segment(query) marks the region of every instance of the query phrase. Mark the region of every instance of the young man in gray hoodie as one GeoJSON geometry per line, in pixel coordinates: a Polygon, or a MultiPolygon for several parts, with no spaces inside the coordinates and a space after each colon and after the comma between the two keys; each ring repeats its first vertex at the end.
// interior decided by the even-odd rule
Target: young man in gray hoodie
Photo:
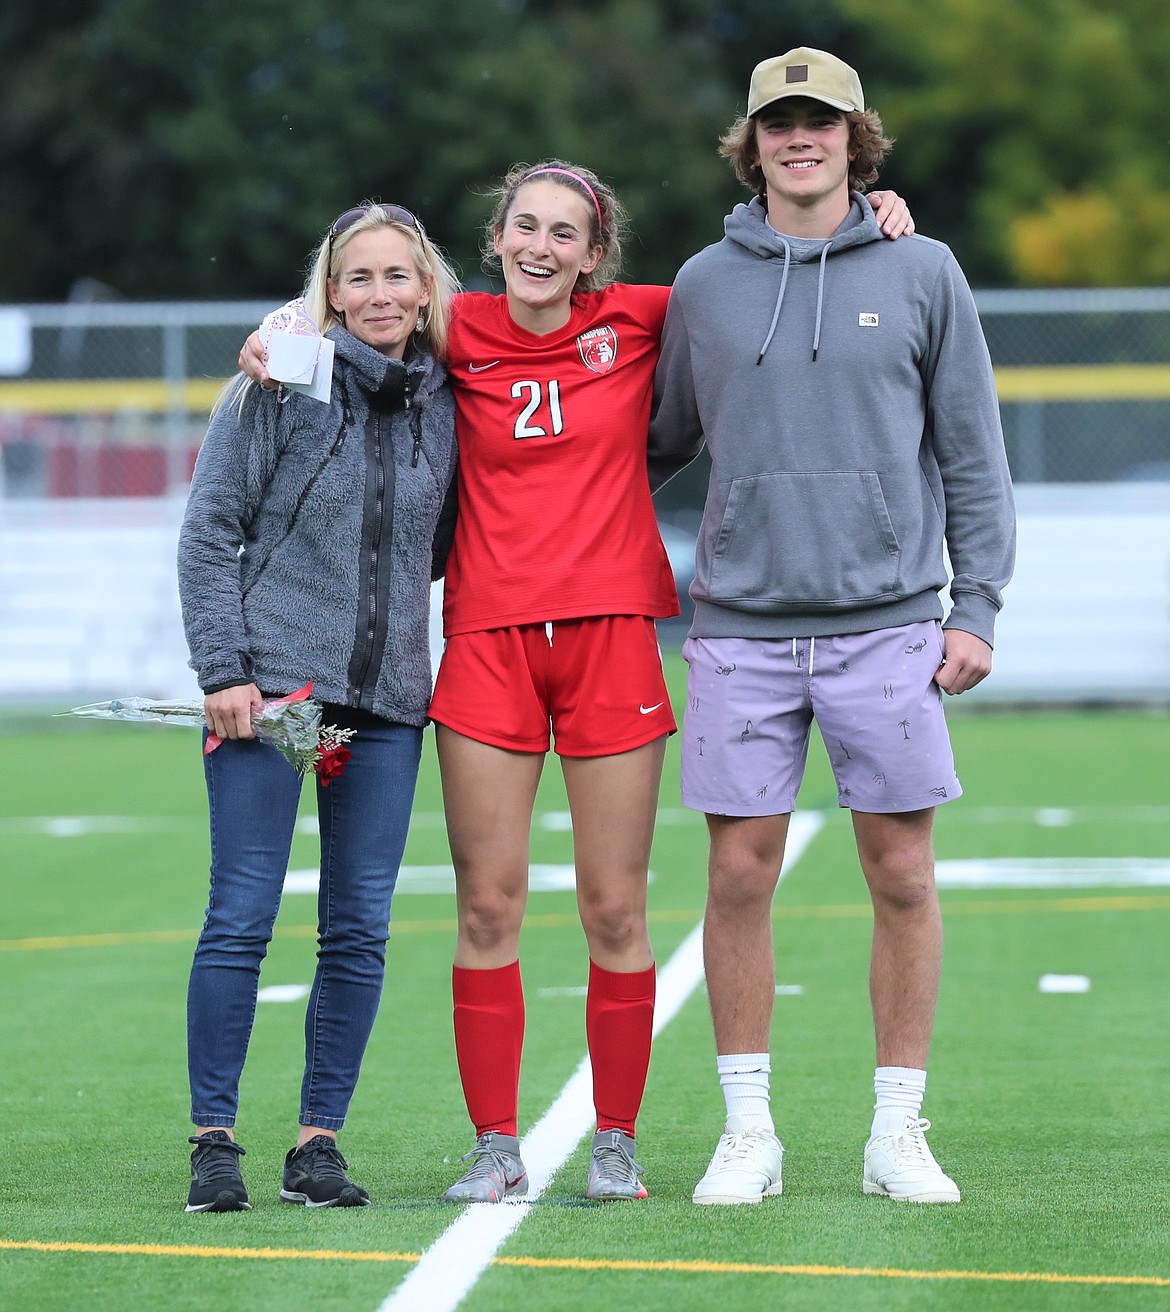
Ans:
{"type": "Polygon", "coordinates": [[[941,700],[977,685],[990,671],[994,621],[1014,558],[1014,512],[991,365],[969,287],[948,248],[918,235],[885,243],[860,188],[873,182],[889,143],[851,67],[826,52],[801,47],[756,66],[746,112],[720,147],[756,197],[727,216],[724,239],[689,260],[675,282],[665,326],[650,447],[652,476],[658,483],[708,444],[713,466],[696,554],[695,617],[684,651],[690,666],[682,768],[683,802],[707,814],[711,845],[705,931],[706,976],[728,1119],[695,1201],[710,1204],[752,1203],[781,1192],[782,1148],[770,1114],[769,1044],[775,982],[770,913],[814,717],[826,742],[842,806],[851,810],[859,858],[875,910],[870,980],[876,1039],[875,1113],[864,1153],[863,1192],[919,1203],[959,1201],[959,1190],[930,1153],[921,1112],[942,953],[931,834],[935,806],[960,795],[941,700]],[[948,581],[944,546],[950,562],[950,609],[946,617],[938,594],[948,581]]]}

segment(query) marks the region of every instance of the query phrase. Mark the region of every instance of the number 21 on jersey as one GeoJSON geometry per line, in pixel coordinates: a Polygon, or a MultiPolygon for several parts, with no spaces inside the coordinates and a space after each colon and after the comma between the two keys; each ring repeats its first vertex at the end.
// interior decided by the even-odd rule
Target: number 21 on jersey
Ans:
{"type": "Polygon", "coordinates": [[[547,386],[536,380],[517,381],[511,387],[511,398],[525,402],[515,422],[514,431],[515,441],[552,435],[557,437],[565,430],[560,401],[559,380],[548,380],[547,386]]]}

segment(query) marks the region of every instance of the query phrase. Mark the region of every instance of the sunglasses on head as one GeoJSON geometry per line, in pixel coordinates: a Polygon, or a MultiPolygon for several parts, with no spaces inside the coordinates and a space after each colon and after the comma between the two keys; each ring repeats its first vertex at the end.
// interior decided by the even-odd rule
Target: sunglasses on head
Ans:
{"type": "Polygon", "coordinates": [[[329,259],[331,267],[333,242],[339,236],[348,230],[375,209],[381,210],[391,222],[412,228],[422,236],[423,230],[422,225],[415,215],[400,205],[379,202],[349,209],[335,219],[329,230],[329,259]]]}

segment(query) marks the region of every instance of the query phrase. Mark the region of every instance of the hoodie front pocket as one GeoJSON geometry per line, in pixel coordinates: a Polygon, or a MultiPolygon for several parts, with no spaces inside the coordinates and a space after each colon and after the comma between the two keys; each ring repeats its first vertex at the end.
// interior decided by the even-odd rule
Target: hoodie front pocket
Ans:
{"type": "Polygon", "coordinates": [[[736,478],[730,485],[723,517],[714,543],[707,592],[711,600],[737,603],[745,608],[780,612],[843,608],[896,598],[899,589],[900,549],[877,473],[872,471],[782,473],[736,478]]]}

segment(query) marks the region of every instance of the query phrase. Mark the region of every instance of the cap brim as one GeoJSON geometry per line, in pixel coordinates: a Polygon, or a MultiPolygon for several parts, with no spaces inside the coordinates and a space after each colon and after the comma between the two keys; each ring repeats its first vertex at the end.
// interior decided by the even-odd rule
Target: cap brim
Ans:
{"type": "Polygon", "coordinates": [[[818,101],[846,113],[855,111],[855,106],[848,102],[823,95],[811,95],[807,91],[793,90],[774,97],[754,109],[749,110],[748,117],[753,117],[772,105],[785,99],[794,98],[800,98],[818,101]]]}

